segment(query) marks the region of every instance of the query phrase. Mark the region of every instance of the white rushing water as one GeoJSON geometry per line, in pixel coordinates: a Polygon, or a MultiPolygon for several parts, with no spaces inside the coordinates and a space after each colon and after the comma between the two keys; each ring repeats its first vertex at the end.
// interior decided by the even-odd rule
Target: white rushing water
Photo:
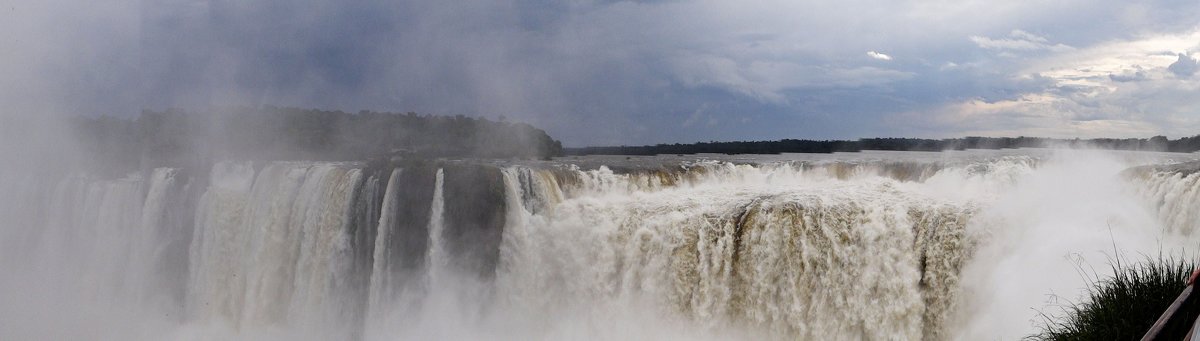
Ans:
{"type": "Polygon", "coordinates": [[[0,339],[1004,339],[1018,339],[1032,332],[1040,312],[1058,314],[1056,300],[1076,300],[1089,280],[1106,275],[1111,258],[1191,252],[1197,244],[1200,173],[1129,167],[1192,160],[1192,155],[1112,152],[1019,150],[998,152],[892,153],[774,156],[753,160],[586,159],[522,165],[409,164],[381,169],[354,163],[272,162],[220,162],[204,172],[159,168],[111,180],[76,174],[48,179],[35,175],[4,175],[0,186],[10,197],[0,209],[5,218],[0,254],[6,275],[0,282],[0,339]]]}

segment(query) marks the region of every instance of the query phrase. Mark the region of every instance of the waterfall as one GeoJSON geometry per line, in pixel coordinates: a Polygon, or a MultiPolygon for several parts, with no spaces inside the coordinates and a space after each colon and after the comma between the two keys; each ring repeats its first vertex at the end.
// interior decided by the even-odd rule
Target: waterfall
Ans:
{"type": "Polygon", "coordinates": [[[1200,210],[1195,209],[1200,206],[1200,172],[1183,172],[1159,171],[1139,174],[1137,180],[1145,182],[1147,186],[1139,187],[1142,194],[1152,201],[1152,205],[1167,228],[1174,232],[1190,235],[1200,231],[1200,210]]]}
{"type": "Polygon", "coordinates": [[[125,287],[129,294],[151,302],[141,302],[160,306],[181,318],[184,295],[183,288],[180,284],[185,280],[187,275],[187,247],[191,239],[189,220],[189,211],[190,180],[181,177],[179,169],[159,168],[152,171],[148,190],[146,194],[139,225],[132,239],[138,247],[131,248],[129,267],[137,270],[137,274],[127,274],[125,287]]]}
{"type": "Polygon", "coordinates": [[[431,207],[429,225],[428,229],[429,233],[428,237],[429,243],[426,269],[427,269],[429,285],[434,288],[445,284],[445,272],[449,270],[449,261],[444,240],[445,221],[444,210],[445,206],[444,193],[444,169],[437,169],[431,207]]]}
{"type": "Polygon", "coordinates": [[[392,306],[398,298],[398,289],[402,284],[398,278],[399,274],[394,269],[395,265],[392,260],[398,257],[394,249],[388,247],[388,241],[397,233],[396,229],[400,200],[398,192],[402,190],[400,186],[400,176],[404,170],[397,168],[392,171],[389,177],[383,200],[374,247],[367,305],[368,309],[367,317],[368,323],[379,320],[390,313],[392,306]]]}
{"type": "Polygon", "coordinates": [[[236,276],[241,266],[245,264],[240,245],[246,243],[248,238],[242,236],[243,221],[248,220],[251,202],[251,193],[255,172],[253,166],[248,163],[221,162],[215,165],[211,173],[209,189],[201,196],[196,212],[193,242],[190,248],[190,260],[188,288],[188,309],[192,319],[209,320],[223,317],[226,321],[235,322],[240,318],[242,295],[242,279],[236,276]]]}
{"type": "Polygon", "coordinates": [[[273,163],[260,170],[252,182],[244,180],[254,171],[247,166],[219,165],[214,169],[211,189],[202,200],[195,231],[201,242],[193,245],[193,259],[198,260],[191,281],[192,304],[200,318],[220,318],[236,326],[253,326],[285,323],[306,324],[346,322],[354,318],[356,308],[342,305],[355,300],[351,294],[351,271],[353,256],[351,248],[351,213],[362,174],[361,170],[331,164],[273,163]]]}
{"type": "MultiPolygon", "coordinates": [[[[693,339],[952,339],[996,335],[1019,337],[1044,295],[1080,287],[1081,277],[1061,275],[1086,258],[1096,263],[1112,252],[1127,254],[1194,243],[1200,173],[1177,168],[1128,168],[1142,163],[1081,153],[1040,157],[1011,155],[957,159],[869,160],[838,159],[741,163],[705,160],[640,167],[556,163],[500,165],[459,161],[376,164],[320,162],[218,162],[201,177],[190,169],[153,168],[110,179],[79,173],[4,178],[0,186],[30,199],[0,208],[0,213],[38,229],[6,229],[0,235],[2,261],[13,275],[0,281],[14,321],[36,321],[68,303],[86,307],[113,307],[113,318],[48,332],[43,324],[0,322],[0,336],[73,338],[434,339],[684,338],[693,339]]],[[[67,321],[97,320],[97,309],[80,308],[62,316],[67,321]]]]}
{"type": "MultiPolygon", "coordinates": [[[[610,301],[653,301],[667,313],[673,310],[712,327],[735,320],[765,327],[777,334],[805,338],[850,334],[874,338],[899,335],[914,338],[937,334],[953,300],[953,277],[944,273],[956,271],[963,257],[964,224],[973,210],[968,206],[940,202],[898,189],[892,182],[860,185],[777,181],[756,169],[747,168],[739,177],[748,180],[736,188],[723,184],[694,186],[623,196],[629,187],[617,184],[628,179],[603,172],[584,175],[597,180],[585,185],[602,184],[596,196],[565,201],[546,214],[530,219],[526,209],[514,211],[505,235],[506,283],[519,302],[541,302],[541,309],[553,309],[565,296],[580,306],[603,305],[610,301]]],[[[518,170],[505,170],[510,190],[535,186],[516,186],[518,170]]],[[[516,202],[521,193],[510,194],[510,202],[516,202]]]]}

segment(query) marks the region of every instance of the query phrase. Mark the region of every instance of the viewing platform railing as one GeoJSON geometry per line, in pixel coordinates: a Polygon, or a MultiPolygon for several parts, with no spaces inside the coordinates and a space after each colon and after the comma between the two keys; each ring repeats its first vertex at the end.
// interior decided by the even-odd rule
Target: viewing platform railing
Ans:
{"type": "Polygon", "coordinates": [[[1183,340],[1191,340],[1200,341],[1200,334],[1197,334],[1197,327],[1200,326],[1200,319],[1189,321],[1184,321],[1188,318],[1182,313],[1189,307],[1200,303],[1200,293],[1196,293],[1195,284],[1197,277],[1200,276],[1200,268],[1196,268],[1187,281],[1187,285],[1180,294],[1151,327],[1141,339],[1142,341],[1157,340],[1167,340],[1164,332],[1168,326],[1184,323],[1191,326],[1187,335],[1183,340]]]}

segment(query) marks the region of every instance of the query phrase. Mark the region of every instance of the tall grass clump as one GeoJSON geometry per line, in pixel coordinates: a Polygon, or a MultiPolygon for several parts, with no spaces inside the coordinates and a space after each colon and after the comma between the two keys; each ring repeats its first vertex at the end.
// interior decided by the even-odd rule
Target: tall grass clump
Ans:
{"type": "MultiPolygon", "coordinates": [[[[1140,264],[1123,265],[1119,262],[1112,266],[1114,275],[1109,278],[1095,281],[1089,286],[1087,296],[1084,301],[1064,306],[1062,315],[1054,316],[1043,314],[1044,320],[1039,333],[1025,338],[1031,340],[1139,340],[1185,288],[1187,280],[1197,263],[1173,258],[1148,259],[1140,264]]],[[[1200,313],[1200,304],[1196,304],[1200,295],[1199,289],[1192,294],[1181,310],[1184,318],[1172,320],[1160,335],[1160,340],[1179,340],[1185,337],[1193,322],[1200,313]]]]}

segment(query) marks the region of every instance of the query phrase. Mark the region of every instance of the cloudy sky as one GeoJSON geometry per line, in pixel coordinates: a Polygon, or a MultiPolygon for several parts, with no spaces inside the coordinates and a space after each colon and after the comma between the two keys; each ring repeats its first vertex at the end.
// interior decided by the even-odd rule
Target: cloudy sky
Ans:
{"type": "Polygon", "coordinates": [[[539,125],[569,146],[795,138],[1006,136],[1107,137],[1189,136],[1200,132],[1200,1],[719,1],[697,0],[652,1],[522,0],[498,1],[255,0],[227,1],[161,0],[138,1],[0,0],[0,100],[21,111],[51,110],[91,115],[133,116],[142,108],[202,108],[213,105],[262,104],[346,110],[406,111],[509,118],[539,125]]]}

